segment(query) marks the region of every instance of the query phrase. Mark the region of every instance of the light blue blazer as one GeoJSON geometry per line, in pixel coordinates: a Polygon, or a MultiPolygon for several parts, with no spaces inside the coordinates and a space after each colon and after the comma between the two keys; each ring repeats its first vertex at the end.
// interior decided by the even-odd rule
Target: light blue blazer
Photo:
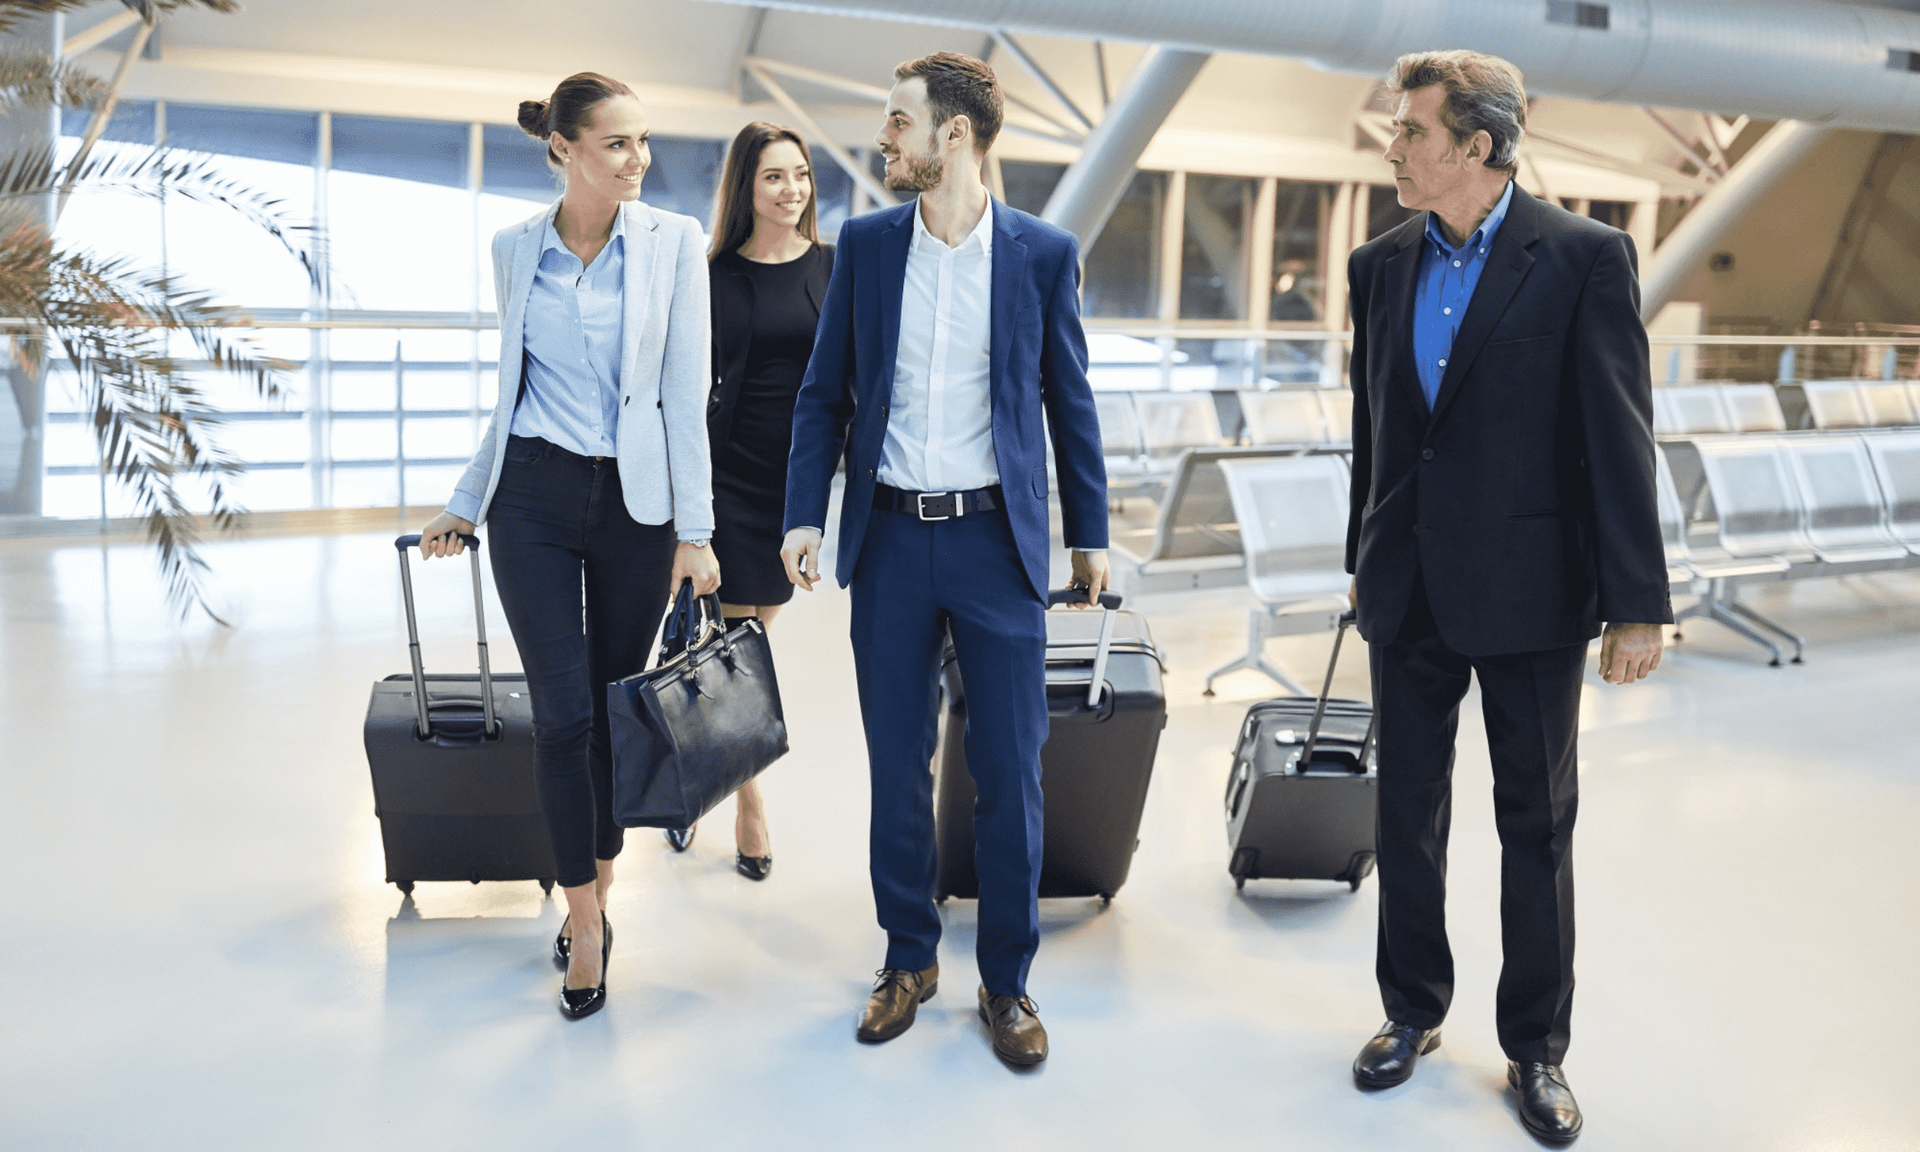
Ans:
{"type": "MultiPolygon", "coordinates": [[[[635,521],[648,525],[674,521],[679,539],[705,539],[712,535],[713,523],[705,407],[710,381],[709,280],[700,225],[691,217],[662,211],[636,201],[621,205],[615,226],[625,238],[620,412],[616,435],[617,461],[626,507],[635,521]]],[[[484,522],[497,485],[513,415],[522,387],[525,316],[545,228],[558,209],[558,202],[543,213],[497,232],[493,245],[496,296],[500,313],[499,394],[493,419],[455,491],[479,501],[476,523],[484,522]]]]}

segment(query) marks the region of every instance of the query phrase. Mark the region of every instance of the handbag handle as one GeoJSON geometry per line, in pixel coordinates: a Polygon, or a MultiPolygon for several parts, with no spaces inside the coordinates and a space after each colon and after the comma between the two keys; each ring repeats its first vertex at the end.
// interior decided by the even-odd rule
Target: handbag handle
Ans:
{"type": "Polygon", "coordinates": [[[683,581],[676,592],[674,603],[668,614],[659,653],[659,663],[664,664],[681,650],[690,651],[700,646],[708,630],[716,625],[724,638],[723,614],[717,592],[699,596],[693,594],[691,581],[683,581]]]}

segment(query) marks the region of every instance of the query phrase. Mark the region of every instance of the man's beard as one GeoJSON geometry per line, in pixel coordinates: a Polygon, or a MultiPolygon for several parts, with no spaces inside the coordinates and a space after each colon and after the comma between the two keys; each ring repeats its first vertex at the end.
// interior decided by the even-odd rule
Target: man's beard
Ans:
{"type": "Polygon", "coordinates": [[[944,159],[935,151],[921,156],[902,151],[901,156],[905,169],[904,175],[887,177],[886,186],[890,191],[906,191],[920,193],[932,191],[940,185],[944,175],[944,159]]]}

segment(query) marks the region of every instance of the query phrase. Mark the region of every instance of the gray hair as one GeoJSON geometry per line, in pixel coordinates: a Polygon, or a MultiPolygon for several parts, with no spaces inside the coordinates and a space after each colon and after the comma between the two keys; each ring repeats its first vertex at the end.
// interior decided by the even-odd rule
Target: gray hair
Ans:
{"type": "Polygon", "coordinates": [[[1464,143],[1479,131],[1486,131],[1493,142],[1485,165],[1490,169],[1512,172],[1518,165],[1518,146],[1525,133],[1527,101],[1521,72],[1511,63],[1498,57],[1465,50],[1416,52],[1398,57],[1385,81],[1391,91],[1402,94],[1439,84],[1446,93],[1439,116],[1457,144],[1464,143]]]}

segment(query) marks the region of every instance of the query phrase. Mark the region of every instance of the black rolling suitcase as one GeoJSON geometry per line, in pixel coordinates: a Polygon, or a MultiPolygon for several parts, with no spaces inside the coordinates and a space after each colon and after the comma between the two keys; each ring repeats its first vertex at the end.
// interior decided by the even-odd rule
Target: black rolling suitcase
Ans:
{"type": "Polygon", "coordinates": [[[1354,617],[1350,611],[1340,618],[1325,684],[1319,697],[1286,697],[1260,702],[1250,707],[1239,736],[1225,793],[1229,870],[1239,888],[1250,878],[1325,879],[1347,881],[1355,891],[1374,867],[1377,788],[1373,706],[1364,702],[1328,697],[1343,638],[1354,617]]]}
{"type": "MultiPolygon", "coordinates": [[[[1044,854],[1038,894],[1042,897],[1113,896],[1128,877],[1160,733],[1167,719],[1160,658],[1141,615],[1117,611],[1121,598],[1108,592],[1101,597],[1102,612],[1047,612],[1046,679],[1050,732],[1041,754],[1044,801],[1044,854]]],[[[964,735],[966,712],[964,689],[950,644],[945,663],[945,700],[936,766],[937,899],[978,897],[973,824],[974,786],[967,768],[964,735]]],[[[1054,591],[1049,606],[1085,596],[1082,591],[1054,591]]]]}
{"type": "Polygon", "coordinates": [[[421,537],[408,534],[397,539],[413,671],[375,682],[363,732],[385,852],[387,879],[409,894],[416,881],[536,880],[550,892],[557,872],[536,785],[531,704],[523,674],[492,675],[488,661],[477,537],[462,537],[471,551],[480,674],[425,675],[422,666],[408,551],[421,537]]]}

